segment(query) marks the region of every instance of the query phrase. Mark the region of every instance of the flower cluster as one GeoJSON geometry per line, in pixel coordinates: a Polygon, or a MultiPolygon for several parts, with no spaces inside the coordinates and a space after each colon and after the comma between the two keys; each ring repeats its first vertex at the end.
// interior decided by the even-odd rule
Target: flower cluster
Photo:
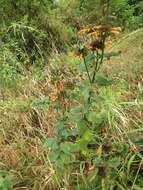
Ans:
{"type": "Polygon", "coordinates": [[[85,33],[89,35],[95,35],[97,37],[101,36],[102,34],[106,32],[106,33],[111,34],[119,34],[121,32],[121,28],[119,27],[113,27],[109,25],[99,25],[97,26],[89,27],[82,29],[78,32],[78,34],[85,33]]]}
{"type": "MultiPolygon", "coordinates": [[[[84,39],[84,45],[84,49],[88,49],[87,50],[99,52],[101,49],[101,51],[105,48],[109,47],[109,43],[107,39],[109,38],[106,38],[112,35],[119,34],[121,32],[121,28],[119,27],[113,27],[110,25],[99,25],[97,26],[87,27],[82,29],[79,31],[78,32],[78,36],[80,39],[84,39]],[[80,37],[83,36],[85,37],[80,37]]],[[[77,56],[81,59],[83,58],[84,54],[84,52],[80,49],[79,49],[75,52],[75,56],[77,56]]]]}

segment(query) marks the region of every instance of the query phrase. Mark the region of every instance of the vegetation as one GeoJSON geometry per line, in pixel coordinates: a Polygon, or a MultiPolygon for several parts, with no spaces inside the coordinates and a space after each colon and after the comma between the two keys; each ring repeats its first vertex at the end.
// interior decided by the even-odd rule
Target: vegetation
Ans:
{"type": "Polygon", "coordinates": [[[6,0],[0,0],[1,4],[0,11],[1,20],[0,29],[0,102],[0,190],[62,190],[139,190],[143,189],[143,106],[143,68],[142,61],[143,31],[142,27],[143,13],[143,4],[141,0],[43,0],[6,0]]]}

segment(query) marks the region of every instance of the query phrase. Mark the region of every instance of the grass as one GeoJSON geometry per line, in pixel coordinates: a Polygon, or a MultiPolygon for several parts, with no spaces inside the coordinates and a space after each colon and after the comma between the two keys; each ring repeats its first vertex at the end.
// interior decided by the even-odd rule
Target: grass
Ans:
{"type": "MultiPolygon", "coordinates": [[[[79,60],[66,55],[61,55],[63,56],[52,59],[49,67],[41,71],[37,70],[33,67],[29,72],[27,71],[26,76],[19,76],[12,88],[7,88],[1,85],[0,89],[1,93],[0,108],[0,186],[7,176],[13,176],[8,182],[9,185],[11,179],[14,186],[10,188],[16,190],[20,190],[24,189],[29,190],[54,190],[63,189],[68,190],[99,189],[106,190],[106,183],[102,180],[102,185],[98,187],[94,187],[94,181],[99,180],[96,169],[88,159],[82,161],[82,159],[76,160],[77,163],[71,167],[63,167],[59,173],[56,171],[56,167],[51,161],[49,157],[50,147],[45,147],[45,143],[48,138],[55,138],[57,134],[55,125],[61,113],[49,106],[49,94],[55,93],[56,89],[54,81],[63,76],[65,80],[72,84],[79,79],[74,69],[74,65],[79,60]],[[70,63],[66,64],[68,60],[70,63]],[[62,171],[64,175],[61,176],[62,171]]],[[[106,116],[108,128],[105,127],[101,136],[98,140],[98,145],[96,152],[97,157],[102,158],[103,150],[100,149],[100,145],[106,144],[106,139],[113,141],[113,150],[117,148],[119,152],[113,153],[110,165],[121,165],[116,167],[116,179],[110,170],[109,173],[107,186],[111,189],[132,190],[139,190],[143,188],[143,180],[142,176],[143,166],[143,152],[142,148],[143,122],[143,88],[142,73],[143,69],[142,60],[143,56],[141,47],[143,43],[142,38],[143,32],[141,28],[140,30],[126,35],[113,45],[110,51],[117,51],[121,50],[121,56],[113,57],[109,60],[105,60],[106,64],[102,72],[114,79],[114,85],[106,88],[102,88],[100,92],[105,102],[99,102],[96,108],[99,112],[106,111],[106,116]],[[126,151],[126,143],[129,147],[129,151],[126,151]]],[[[93,162],[97,162],[94,156],[95,150],[93,152],[93,162]]],[[[77,105],[79,102],[73,102],[71,106],[77,105]]],[[[100,168],[97,172],[105,168],[100,168]]]]}

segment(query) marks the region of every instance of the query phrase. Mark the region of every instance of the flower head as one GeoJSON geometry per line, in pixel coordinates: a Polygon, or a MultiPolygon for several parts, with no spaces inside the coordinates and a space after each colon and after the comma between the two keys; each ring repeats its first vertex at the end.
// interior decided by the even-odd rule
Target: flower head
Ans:
{"type": "Polygon", "coordinates": [[[93,41],[90,43],[91,50],[98,50],[102,49],[104,45],[102,41],[103,40],[98,39],[93,41]]]}
{"type": "Polygon", "coordinates": [[[121,28],[119,27],[113,27],[110,25],[99,25],[97,26],[89,27],[82,29],[78,32],[79,34],[83,33],[87,33],[89,35],[96,35],[94,36],[99,35],[100,35],[106,32],[110,34],[117,34],[121,32],[121,28]]]}
{"type": "Polygon", "coordinates": [[[83,51],[79,49],[76,51],[74,52],[76,53],[74,53],[76,57],[80,57],[78,58],[83,59],[83,51]]]}
{"type": "Polygon", "coordinates": [[[59,98],[58,97],[57,95],[52,94],[48,97],[50,97],[50,100],[55,101],[59,98]]]}

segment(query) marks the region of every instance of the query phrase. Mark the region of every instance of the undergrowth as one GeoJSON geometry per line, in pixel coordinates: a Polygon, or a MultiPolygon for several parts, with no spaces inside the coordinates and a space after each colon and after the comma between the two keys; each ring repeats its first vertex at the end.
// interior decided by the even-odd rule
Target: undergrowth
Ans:
{"type": "Polygon", "coordinates": [[[113,49],[105,50],[105,40],[108,36],[110,32],[117,32],[120,28],[112,28],[101,26],[96,27],[87,28],[79,33],[79,35],[84,35],[82,32],[88,32],[96,36],[88,36],[85,42],[85,37],[80,36],[81,40],[75,53],[61,54],[54,52],[50,57],[49,64],[41,67],[34,65],[27,70],[18,61],[11,53],[11,49],[4,45],[0,60],[1,64],[0,101],[0,189],[5,190],[11,189],[54,190],[62,189],[69,190],[94,190],[92,189],[113,190],[117,189],[126,190],[137,190],[143,188],[143,179],[142,175],[143,169],[143,144],[142,140],[143,128],[143,122],[142,118],[143,108],[143,91],[142,70],[140,49],[136,52],[134,49],[134,54],[130,54],[132,48],[123,44],[113,53],[113,49]],[[90,47],[86,46],[90,43],[90,47]]]}

